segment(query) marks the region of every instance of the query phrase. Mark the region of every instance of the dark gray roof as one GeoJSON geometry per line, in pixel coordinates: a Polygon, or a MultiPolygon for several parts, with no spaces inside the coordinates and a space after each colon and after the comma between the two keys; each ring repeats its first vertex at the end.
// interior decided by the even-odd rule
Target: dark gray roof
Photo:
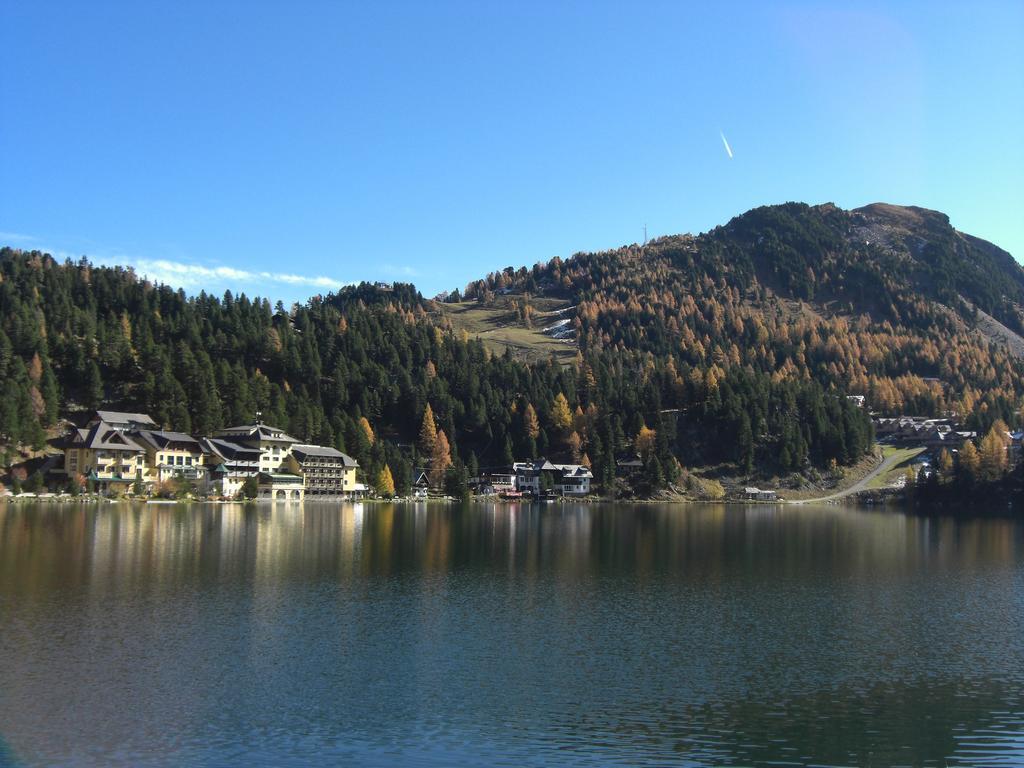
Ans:
{"type": "Polygon", "coordinates": [[[303,456],[320,457],[340,458],[345,466],[350,466],[354,467],[359,465],[355,459],[342,452],[330,447],[307,444],[297,444],[292,447],[292,453],[301,459],[303,456]]]}
{"type": "Polygon", "coordinates": [[[240,445],[231,441],[215,438],[201,438],[199,442],[203,449],[208,452],[230,460],[241,460],[258,461],[260,456],[260,449],[240,445]]]}
{"type": "Polygon", "coordinates": [[[144,451],[142,447],[130,437],[112,426],[104,422],[97,422],[90,427],[76,430],[78,439],[73,438],[73,444],[96,450],[113,450],[137,452],[144,451]]]}
{"type": "Polygon", "coordinates": [[[94,419],[109,424],[125,424],[148,425],[157,426],[154,420],[147,414],[139,413],[97,410],[94,415],[94,419]]]}
{"type": "Polygon", "coordinates": [[[277,441],[295,443],[299,443],[299,440],[287,434],[282,430],[263,424],[253,424],[251,425],[242,425],[226,428],[217,432],[216,436],[252,441],[277,441]]]}
{"type": "Polygon", "coordinates": [[[142,441],[157,449],[164,449],[173,444],[177,444],[188,450],[192,450],[196,451],[200,450],[200,444],[196,439],[184,433],[168,431],[152,430],[141,430],[131,434],[142,441]]]}

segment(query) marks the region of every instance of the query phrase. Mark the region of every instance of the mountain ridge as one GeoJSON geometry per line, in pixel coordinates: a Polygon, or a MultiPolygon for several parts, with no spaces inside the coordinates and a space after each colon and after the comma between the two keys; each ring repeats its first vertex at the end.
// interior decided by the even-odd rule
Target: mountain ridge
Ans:
{"type": "Polygon", "coordinates": [[[494,272],[443,302],[427,300],[410,284],[359,284],[287,309],[233,294],[193,296],[142,280],[130,270],[56,261],[43,253],[0,248],[0,375],[13,394],[0,404],[0,443],[38,446],[69,409],[105,405],[151,413],[162,426],[199,433],[250,420],[254,411],[302,439],[348,450],[371,478],[387,464],[400,488],[422,456],[414,449],[426,406],[451,441],[452,465],[467,471],[540,455],[592,462],[599,487],[614,488],[617,457],[643,455],[642,486],[650,490],[679,479],[682,467],[731,466],[737,475],[810,474],[857,461],[871,446],[868,416],[843,395],[862,395],[868,407],[884,413],[951,414],[982,432],[998,418],[1016,426],[1024,393],[1024,365],[1009,349],[1021,334],[1024,277],[1008,253],[980,239],[959,235],[939,212],[877,204],[847,212],[833,205],[786,204],[753,209],[703,234],[667,236],[642,244],[494,272]],[[538,337],[551,342],[540,353],[530,355],[538,337]],[[559,340],[549,332],[557,317],[559,340]]]}

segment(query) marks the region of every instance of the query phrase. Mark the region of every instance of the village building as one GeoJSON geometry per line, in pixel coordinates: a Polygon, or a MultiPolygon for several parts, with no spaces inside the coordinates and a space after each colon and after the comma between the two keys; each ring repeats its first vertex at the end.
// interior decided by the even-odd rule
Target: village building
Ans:
{"type": "Polygon", "coordinates": [[[130,435],[146,451],[146,469],[143,480],[148,483],[163,483],[178,478],[193,481],[202,481],[205,477],[204,456],[202,447],[198,440],[184,433],[159,430],[140,430],[130,435]]]}
{"type": "Polygon", "coordinates": [[[206,483],[208,493],[226,498],[234,498],[239,495],[246,480],[257,475],[260,470],[261,451],[257,448],[246,447],[228,440],[216,438],[200,438],[199,443],[203,450],[203,460],[207,468],[206,483]]]}
{"type": "Polygon", "coordinates": [[[484,478],[491,487],[494,493],[502,493],[516,490],[516,474],[506,469],[504,471],[485,473],[484,478]]]}
{"type": "Polygon", "coordinates": [[[639,456],[633,454],[632,456],[624,457],[616,460],[616,475],[620,477],[625,477],[630,478],[638,476],[643,471],[643,463],[639,456]]]}
{"type": "Polygon", "coordinates": [[[516,490],[539,496],[550,482],[550,491],[563,495],[582,496],[589,493],[593,475],[589,468],[575,464],[554,464],[543,458],[532,462],[518,462],[513,465],[516,482],[516,490]]]}
{"type": "Polygon", "coordinates": [[[428,470],[424,468],[418,467],[413,469],[411,486],[415,497],[422,498],[428,497],[430,485],[428,470]]]}
{"type": "Polygon", "coordinates": [[[296,444],[291,447],[291,451],[284,464],[289,471],[305,478],[305,497],[323,497],[351,498],[361,494],[363,486],[357,483],[356,476],[358,462],[346,454],[333,448],[306,444],[296,444]]]}
{"type": "Polygon", "coordinates": [[[274,472],[281,469],[290,453],[292,448],[299,440],[286,434],[283,430],[264,424],[258,420],[255,424],[232,427],[218,431],[214,436],[250,448],[254,448],[260,450],[259,472],[274,472]]]}
{"type": "Polygon", "coordinates": [[[297,502],[303,501],[305,493],[304,477],[286,472],[262,472],[257,473],[257,498],[261,500],[297,502]]]}
{"type": "Polygon", "coordinates": [[[146,469],[146,451],[138,442],[122,431],[102,421],[95,421],[90,427],[74,429],[65,444],[64,470],[68,477],[83,476],[101,492],[127,492],[136,481],[143,482],[146,469]]]}

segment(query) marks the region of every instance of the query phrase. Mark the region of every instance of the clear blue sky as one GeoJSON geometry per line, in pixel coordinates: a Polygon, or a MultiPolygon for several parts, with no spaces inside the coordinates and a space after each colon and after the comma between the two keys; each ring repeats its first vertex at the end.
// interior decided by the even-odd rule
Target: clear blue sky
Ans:
{"type": "Polygon", "coordinates": [[[853,207],[880,200],[947,211],[955,225],[1024,257],[1024,3],[719,4],[594,2],[340,3],[329,2],[75,3],[0,2],[0,243],[125,264],[190,289],[239,290],[291,301],[347,281],[406,279],[430,296],[502,267],[640,241],[645,222],[651,235],[706,230],[755,205],[795,200],[853,207]],[[724,133],[734,151],[729,159],[719,134],[724,133]]]}

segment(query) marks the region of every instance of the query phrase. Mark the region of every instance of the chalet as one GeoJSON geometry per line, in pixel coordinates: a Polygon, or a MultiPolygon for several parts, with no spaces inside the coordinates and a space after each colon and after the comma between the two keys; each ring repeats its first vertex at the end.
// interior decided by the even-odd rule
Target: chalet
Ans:
{"type": "Polygon", "coordinates": [[[257,473],[257,498],[261,500],[299,502],[303,501],[305,492],[304,477],[295,474],[283,472],[262,472],[257,473]]]}
{"type": "Polygon", "coordinates": [[[284,464],[288,471],[305,477],[305,493],[307,497],[346,497],[350,498],[359,494],[356,480],[357,460],[333,448],[304,444],[296,444],[291,447],[291,451],[284,464]]]}
{"type": "Polygon", "coordinates": [[[195,481],[203,480],[205,476],[204,451],[198,440],[184,433],[159,430],[140,430],[131,433],[131,437],[146,451],[146,466],[145,479],[147,483],[154,482],[158,483],[177,478],[195,481]]]}
{"type": "Polygon", "coordinates": [[[214,437],[233,442],[245,447],[258,449],[260,451],[259,472],[273,472],[281,469],[291,451],[292,446],[301,442],[279,429],[265,424],[258,420],[254,424],[232,427],[218,431],[214,437]]]}
{"type": "Polygon", "coordinates": [[[102,421],[95,421],[90,427],[74,429],[65,443],[64,471],[70,478],[80,474],[93,483],[98,491],[127,491],[135,481],[143,481],[146,468],[146,450],[130,436],[113,426],[102,421]]]}
{"type": "Polygon", "coordinates": [[[430,484],[428,471],[424,468],[414,468],[413,475],[412,487],[415,495],[419,497],[424,497],[428,495],[430,484]]]}
{"type": "Polygon", "coordinates": [[[246,447],[234,442],[217,438],[200,438],[199,443],[203,451],[203,462],[207,469],[206,479],[208,492],[227,498],[233,498],[238,496],[246,479],[256,476],[260,469],[261,451],[257,448],[246,447]]]}
{"type": "Polygon", "coordinates": [[[532,462],[520,462],[513,465],[513,469],[516,479],[516,490],[537,495],[548,487],[557,494],[581,496],[588,494],[593,476],[589,468],[574,464],[554,464],[543,458],[532,462]]]}
{"type": "Polygon", "coordinates": [[[760,489],[756,487],[745,487],[744,492],[745,498],[749,500],[764,502],[773,502],[778,500],[776,491],[770,490],[760,489]]]}
{"type": "Polygon", "coordinates": [[[643,470],[643,463],[639,456],[634,455],[621,458],[616,460],[616,475],[622,477],[632,477],[637,475],[643,470]]]}

